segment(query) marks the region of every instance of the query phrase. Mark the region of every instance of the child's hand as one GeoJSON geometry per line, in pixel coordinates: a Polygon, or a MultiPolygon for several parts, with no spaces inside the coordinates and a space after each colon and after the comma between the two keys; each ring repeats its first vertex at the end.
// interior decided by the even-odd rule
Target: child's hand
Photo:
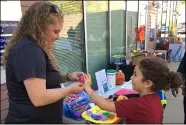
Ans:
{"type": "Polygon", "coordinates": [[[76,83],[73,83],[69,86],[68,86],[70,89],[70,93],[72,93],[77,94],[82,92],[83,91],[83,87],[79,85],[82,83],[78,82],[74,82],[76,83]]]}
{"type": "Polygon", "coordinates": [[[84,79],[84,84],[83,85],[84,89],[91,88],[91,85],[92,83],[90,74],[88,74],[84,79]]]}

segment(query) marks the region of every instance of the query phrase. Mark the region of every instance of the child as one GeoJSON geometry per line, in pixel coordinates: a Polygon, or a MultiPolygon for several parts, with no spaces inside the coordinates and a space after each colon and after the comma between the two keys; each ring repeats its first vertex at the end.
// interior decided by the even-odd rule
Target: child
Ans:
{"type": "Polygon", "coordinates": [[[152,123],[157,123],[155,124],[161,123],[162,125],[163,115],[163,108],[159,97],[157,93],[155,93],[159,90],[168,90],[174,88],[179,88],[183,83],[181,76],[177,73],[169,70],[164,60],[156,57],[147,57],[149,58],[142,59],[136,67],[135,67],[133,75],[131,78],[133,87],[133,89],[139,92],[140,96],[141,97],[135,98],[130,98],[126,100],[117,101],[115,102],[107,100],[104,98],[95,93],[91,88],[91,79],[89,74],[85,79],[83,87],[90,97],[94,103],[102,109],[107,111],[116,112],[117,116],[121,118],[126,118],[127,120],[126,122],[131,124],[138,123],[152,123]]]}

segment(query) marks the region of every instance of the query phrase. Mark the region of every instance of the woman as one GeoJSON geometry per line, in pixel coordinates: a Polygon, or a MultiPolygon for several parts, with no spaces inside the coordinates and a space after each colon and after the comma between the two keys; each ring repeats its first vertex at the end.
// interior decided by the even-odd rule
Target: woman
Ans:
{"type": "Polygon", "coordinates": [[[63,25],[63,17],[61,12],[57,6],[51,3],[47,2],[39,2],[30,6],[28,10],[22,18],[18,26],[6,47],[6,49],[3,58],[3,62],[6,67],[6,76],[7,86],[9,98],[9,111],[5,123],[61,123],[62,119],[62,98],[67,95],[71,93],[79,93],[83,91],[83,89],[78,81],[80,75],[85,75],[81,72],[76,72],[70,73],[66,75],[61,75],[59,72],[59,68],[56,62],[53,51],[53,45],[55,40],[59,39],[59,34],[62,29],[63,25]],[[66,88],[60,88],[60,83],[68,81],[73,81],[77,81],[66,88]]]}

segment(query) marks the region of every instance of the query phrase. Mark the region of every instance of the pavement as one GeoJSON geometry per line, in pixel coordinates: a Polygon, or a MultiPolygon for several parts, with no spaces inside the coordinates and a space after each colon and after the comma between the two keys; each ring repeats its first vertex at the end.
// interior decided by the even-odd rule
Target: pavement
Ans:
{"type": "MultiPolygon", "coordinates": [[[[172,91],[166,92],[167,102],[167,107],[165,108],[164,117],[163,123],[172,123],[176,124],[183,123],[184,121],[183,103],[183,97],[181,93],[181,91],[180,89],[178,96],[176,98],[174,97],[173,96],[171,92],[172,91]]],[[[168,63],[168,65],[170,69],[170,70],[175,71],[176,71],[180,63],[181,62],[170,62],[172,63],[168,63]]]]}

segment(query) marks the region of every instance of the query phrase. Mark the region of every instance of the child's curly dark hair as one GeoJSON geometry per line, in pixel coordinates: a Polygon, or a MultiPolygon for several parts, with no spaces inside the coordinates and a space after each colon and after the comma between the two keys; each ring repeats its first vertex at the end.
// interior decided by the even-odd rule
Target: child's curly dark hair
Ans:
{"type": "Polygon", "coordinates": [[[183,78],[182,77],[180,73],[172,71],[170,71],[168,67],[166,62],[162,59],[157,57],[148,57],[146,58],[141,60],[138,65],[143,75],[144,80],[149,80],[153,82],[152,91],[163,90],[167,91],[167,90],[175,88],[179,88],[180,86],[184,84],[183,78]]]}

